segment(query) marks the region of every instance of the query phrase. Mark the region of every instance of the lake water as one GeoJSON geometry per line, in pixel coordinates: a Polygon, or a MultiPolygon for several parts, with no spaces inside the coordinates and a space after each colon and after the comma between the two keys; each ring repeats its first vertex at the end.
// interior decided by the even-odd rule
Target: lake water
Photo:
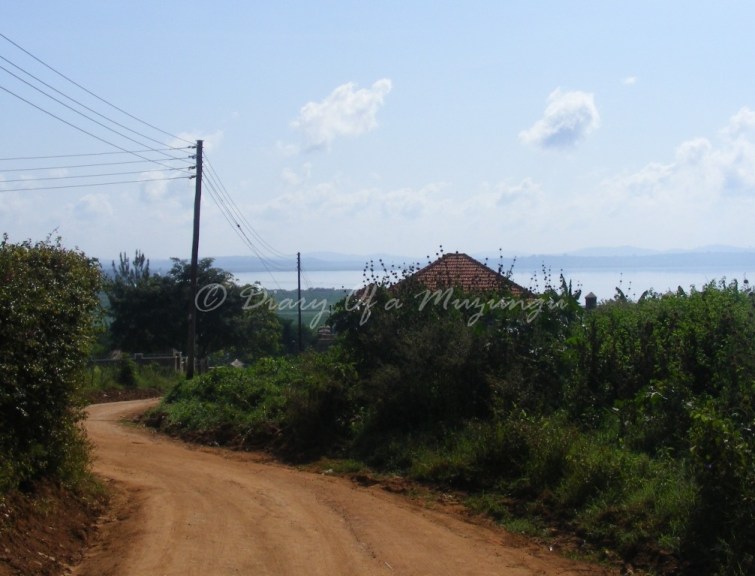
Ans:
{"type": "MultiPolygon", "coordinates": [[[[744,279],[755,279],[755,269],[748,271],[713,271],[702,269],[691,269],[671,271],[649,270],[624,271],[591,269],[567,271],[563,272],[567,281],[571,280],[574,289],[582,288],[582,301],[585,294],[592,292],[598,297],[598,301],[610,299],[616,294],[615,288],[619,286],[626,295],[635,299],[644,291],[651,288],[658,292],[675,291],[680,286],[687,292],[692,285],[699,288],[711,281],[718,281],[724,277],[728,281],[736,279],[741,283],[744,279]]],[[[302,289],[313,288],[341,288],[348,292],[362,287],[365,283],[362,270],[334,271],[313,271],[302,272],[302,289]]],[[[297,276],[295,271],[247,272],[233,273],[237,280],[241,284],[258,282],[268,290],[282,289],[291,290],[297,288],[297,276]]],[[[544,283],[541,271],[536,274],[537,287],[533,281],[533,273],[514,272],[512,276],[513,281],[527,288],[542,289],[544,283]]],[[[556,272],[551,282],[558,285],[558,273],[556,272]]]]}

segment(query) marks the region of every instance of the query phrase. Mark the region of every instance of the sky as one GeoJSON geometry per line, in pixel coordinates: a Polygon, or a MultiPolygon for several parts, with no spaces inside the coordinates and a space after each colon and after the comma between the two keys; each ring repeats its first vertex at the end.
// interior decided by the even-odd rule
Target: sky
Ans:
{"type": "Polygon", "coordinates": [[[540,1],[385,1],[251,2],[40,0],[2,3],[0,22],[0,228],[13,242],[60,237],[63,244],[106,261],[139,249],[150,258],[190,257],[195,184],[189,145],[202,138],[205,151],[199,256],[307,254],[327,252],[421,256],[438,251],[557,254],[589,247],[624,246],[662,250],[721,245],[753,248],[752,216],[755,212],[755,3],[747,1],[540,1]]]}

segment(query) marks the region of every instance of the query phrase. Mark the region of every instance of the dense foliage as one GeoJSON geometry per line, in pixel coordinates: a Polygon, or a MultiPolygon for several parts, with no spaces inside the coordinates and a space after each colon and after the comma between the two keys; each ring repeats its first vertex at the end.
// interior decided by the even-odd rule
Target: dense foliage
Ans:
{"type": "Polygon", "coordinates": [[[161,409],[163,424],[174,429],[200,430],[217,438],[219,430],[231,434],[224,439],[246,445],[263,443],[289,454],[325,454],[359,460],[375,468],[402,473],[416,479],[468,491],[471,505],[493,515],[510,526],[538,533],[548,527],[575,533],[595,550],[611,550],[627,562],[663,572],[746,574],[755,572],[752,543],[755,539],[755,353],[755,293],[746,286],[723,282],[673,294],[646,293],[635,303],[620,295],[588,312],[578,305],[577,296],[562,277],[559,287],[547,286],[540,296],[517,300],[506,294],[465,294],[453,289],[431,293],[408,280],[397,285],[377,283],[341,302],[330,319],[339,339],[336,349],[294,361],[265,361],[245,372],[219,371],[169,396],[161,409]]]}
{"type": "Polygon", "coordinates": [[[198,379],[182,382],[174,388],[165,399],[160,419],[165,419],[168,428],[190,430],[193,435],[233,444],[240,447],[271,445],[290,454],[302,455],[344,437],[348,430],[349,412],[348,392],[355,381],[356,374],[351,366],[340,361],[336,350],[325,354],[306,353],[300,356],[263,359],[244,371],[228,367],[216,369],[198,379]]]}
{"type": "Polygon", "coordinates": [[[86,447],[83,435],[77,424],[82,417],[80,389],[82,376],[97,325],[101,276],[98,264],[78,251],[66,250],[57,243],[49,242],[11,244],[6,236],[0,244],[0,376],[2,383],[0,390],[0,492],[27,485],[41,478],[54,478],[71,481],[83,473],[86,465],[86,447]]]}
{"type": "MultiPolygon", "coordinates": [[[[109,302],[111,346],[129,352],[168,352],[173,349],[186,352],[190,298],[190,264],[174,258],[172,267],[166,275],[152,273],[144,254],[137,252],[133,261],[123,254],[118,265],[112,264],[112,279],[107,283],[106,290],[109,302]]],[[[261,303],[256,286],[238,286],[230,273],[213,266],[213,259],[201,259],[198,266],[198,294],[196,300],[197,314],[196,354],[199,359],[214,355],[223,360],[239,359],[245,361],[278,353],[281,348],[282,328],[273,307],[261,303]]]]}

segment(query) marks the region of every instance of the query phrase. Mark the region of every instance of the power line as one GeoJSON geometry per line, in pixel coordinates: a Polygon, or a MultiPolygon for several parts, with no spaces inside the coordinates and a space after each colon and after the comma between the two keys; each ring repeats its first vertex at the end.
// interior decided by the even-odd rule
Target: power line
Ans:
{"type": "Polygon", "coordinates": [[[78,184],[55,186],[51,186],[28,188],[22,188],[0,189],[0,193],[25,191],[23,192],[30,192],[60,189],[66,189],[82,187],[102,186],[123,184],[136,183],[145,183],[172,180],[185,179],[192,178],[187,176],[180,176],[176,177],[159,178],[147,179],[129,180],[110,182],[106,182],[83,184],[78,184]]]}
{"type": "MultiPolygon", "coordinates": [[[[216,194],[218,206],[228,214],[228,218],[232,223],[236,229],[244,238],[247,245],[251,247],[254,252],[263,263],[267,267],[281,270],[285,269],[267,258],[258,243],[252,240],[237,216],[239,212],[237,208],[228,205],[233,202],[227,195],[225,196],[219,192],[214,182],[208,178],[208,185],[212,186],[212,191],[216,194]]],[[[285,256],[277,256],[281,258],[285,258],[285,256]]],[[[254,235],[259,238],[255,231],[254,235]]]]}
{"type": "MultiPolygon", "coordinates": [[[[114,147],[124,152],[128,152],[128,150],[118,145],[96,135],[60,117],[36,104],[17,94],[5,87],[0,85],[0,89],[5,91],[24,102],[73,128],[98,140],[104,143],[114,147]]],[[[170,167],[156,160],[150,159],[140,155],[132,153],[136,156],[146,161],[168,167],[170,167]]]]}
{"type": "Polygon", "coordinates": [[[261,244],[274,256],[281,258],[285,258],[288,257],[277,250],[264,240],[249,222],[233,200],[214,169],[209,159],[207,159],[208,170],[210,177],[214,177],[218,182],[219,186],[233,210],[241,221],[248,229],[257,240],[261,244]]]}
{"type": "MultiPolygon", "coordinates": [[[[212,166],[208,164],[208,192],[223,216],[245,243],[258,257],[272,277],[271,267],[276,267],[267,257],[264,251],[279,257],[286,257],[271,246],[251,225],[232,198],[212,166]]],[[[142,155],[158,152],[170,160],[186,160],[173,156],[174,148],[159,148],[149,147],[141,151],[130,151],[58,115],[4,86],[0,86],[1,89],[20,100],[57,120],[124,153],[132,154],[143,161],[158,165],[170,171],[192,169],[196,167],[175,167],[142,155]]],[[[162,142],[129,127],[97,111],[41,79],[5,57],[0,58],[28,77],[83,109],[110,123],[139,137],[163,146],[162,142]]],[[[46,63],[0,32],[1,37],[43,66],[91,96],[128,117],[162,134],[189,144],[193,143],[148,123],[107,101],[46,63]]],[[[145,147],[144,142],[132,138],[61,100],[0,64],[0,69],[19,81],[60,105],[120,137],[145,147]]],[[[4,189],[3,192],[44,190],[132,183],[139,183],[186,178],[186,175],[172,178],[157,178],[70,185],[4,189]]],[[[99,174],[55,176],[8,180],[4,182],[34,182],[56,180],[106,177],[140,173],[144,171],[99,174]]],[[[107,165],[119,165],[137,162],[113,162],[107,163],[39,168],[26,168],[27,171],[100,167],[107,165]]],[[[22,157],[2,160],[39,160],[45,158],[75,157],[76,155],[41,157],[22,157]]],[[[12,169],[7,172],[21,172],[25,169],[12,169]]],[[[197,158],[197,172],[199,164],[203,158],[197,158]]]]}
{"type": "Polygon", "coordinates": [[[253,251],[266,267],[280,268],[272,262],[268,260],[249,237],[241,225],[235,217],[232,210],[228,206],[226,201],[218,191],[215,185],[211,180],[207,180],[208,191],[216,204],[227,221],[234,229],[248,247],[253,251]]]}
{"type": "MultiPolygon", "coordinates": [[[[131,137],[126,135],[74,108],[68,104],[42,90],[0,65],[0,69],[5,71],[12,76],[16,78],[28,86],[61,105],[88,120],[125,139],[140,145],[144,145],[144,143],[131,137]]],[[[145,138],[152,140],[163,146],[163,143],[148,137],[145,138]]],[[[170,158],[174,158],[166,153],[161,153],[170,158]]],[[[122,127],[122,125],[108,119],[110,121],[122,127]]],[[[145,137],[137,132],[134,132],[139,135],[145,137]]],[[[85,106],[84,108],[90,109],[85,106]]],[[[128,130],[133,131],[127,128],[128,130]]]]}
{"type": "MultiPolygon", "coordinates": [[[[161,149],[156,149],[150,148],[139,150],[134,150],[112,151],[89,153],[68,154],[60,155],[35,156],[19,157],[12,157],[0,158],[0,161],[16,161],[37,160],[82,157],[93,156],[110,155],[129,154],[134,155],[140,153],[163,151],[168,151],[172,150],[177,151],[195,148],[192,146],[186,146],[188,147],[177,148],[173,147],[161,149]]],[[[146,161],[152,162],[150,159],[146,161]]]]}
{"type": "Polygon", "coordinates": [[[258,249],[235,219],[222,198],[221,198],[212,182],[208,180],[206,188],[211,198],[220,210],[221,214],[241,239],[244,244],[256,255],[271,278],[277,289],[281,288],[271,269],[275,265],[262,255],[258,249]]]}
{"type": "Polygon", "coordinates": [[[185,139],[165,131],[129,113],[108,101],[102,98],[76,82],[46,63],[0,32],[1,37],[14,46],[47,68],[93,97],[99,100],[105,104],[138,122],[174,139],[180,140],[189,144],[194,143],[185,139]]]}
{"type": "MultiPolygon", "coordinates": [[[[114,166],[134,164],[144,164],[145,160],[129,160],[131,161],[111,162],[107,162],[91,164],[65,165],[20,168],[4,169],[0,169],[0,173],[19,172],[31,172],[45,170],[73,169],[82,168],[87,168],[105,166],[114,166]]],[[[191,167],[186,166],[179,168],[171,168],[174,169],[187,169],[191,167]]],[[[187,159],[175,159],[188,162],[190,161],[187,159]]]]}
{"type": "MultiPolygon", "coordinates": [[[[149,171],[141,170],[136,171],[132,171],[118,172],[99,174],[67,175],[63,176],[52,176],[12,179],[8,179],[0,181],[4,183],[15,182],[29,182],[57,180],[104,177],[117,176],[139,174],[143,174],[149,171]]],[[[162,171],[188,170],[183,167],[181,168],[171,168],[163,170],[162,171]]]]}
{"type": "MultiPolygon", "coordinates": [[[[5,61],[43,85],[49,88],[64,97],[96,115],[132,133],[162,146],[164,143],[130,128],[102,114],[72,97],[64,93],[53,86],[40,79],[4,57],[0,55],[0,59],[5,61]]],[[[85,117],[90,120],[96,122],[96,121],[77,111],[38,88],[34,86],[22,78],[0,65],[0,68],[39,92],[85,117]]],[[[112,130],[122,136],[124,135],[112,130]]]]}
{"type": "Polygon", "coordinates": [[[256,255],[277,288],[282,289],[271,269],[282,270],[286,269],[272,261],[263,253],[259,245],[275,256],[281,258],[288,258],[276,250],[259,235],[250,224],[226,189],[208,158],[205,156],[207,171],[207,189],[212,199],[220,210],[222,215],[250,250],[256,255]],[[253,241],[249,234],[255,238],[257,242],[253,241]]]}

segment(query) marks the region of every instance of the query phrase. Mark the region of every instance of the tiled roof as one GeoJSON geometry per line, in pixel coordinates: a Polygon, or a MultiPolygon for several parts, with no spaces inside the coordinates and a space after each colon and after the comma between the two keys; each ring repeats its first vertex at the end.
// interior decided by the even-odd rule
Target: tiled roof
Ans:
{"type": "Polygon", "coordinates": [[[497,291],[503,289],[511,290],[512,295],[519,296],[530,294],[528,290],[520,286],[496,271],[489,268],[480,262],[463,253],[448,253],[416,272],[409,278],[420,283],[428,289],[433,291],[450,287],[456,287],[468,292],[476,292],[497,291]]]}

